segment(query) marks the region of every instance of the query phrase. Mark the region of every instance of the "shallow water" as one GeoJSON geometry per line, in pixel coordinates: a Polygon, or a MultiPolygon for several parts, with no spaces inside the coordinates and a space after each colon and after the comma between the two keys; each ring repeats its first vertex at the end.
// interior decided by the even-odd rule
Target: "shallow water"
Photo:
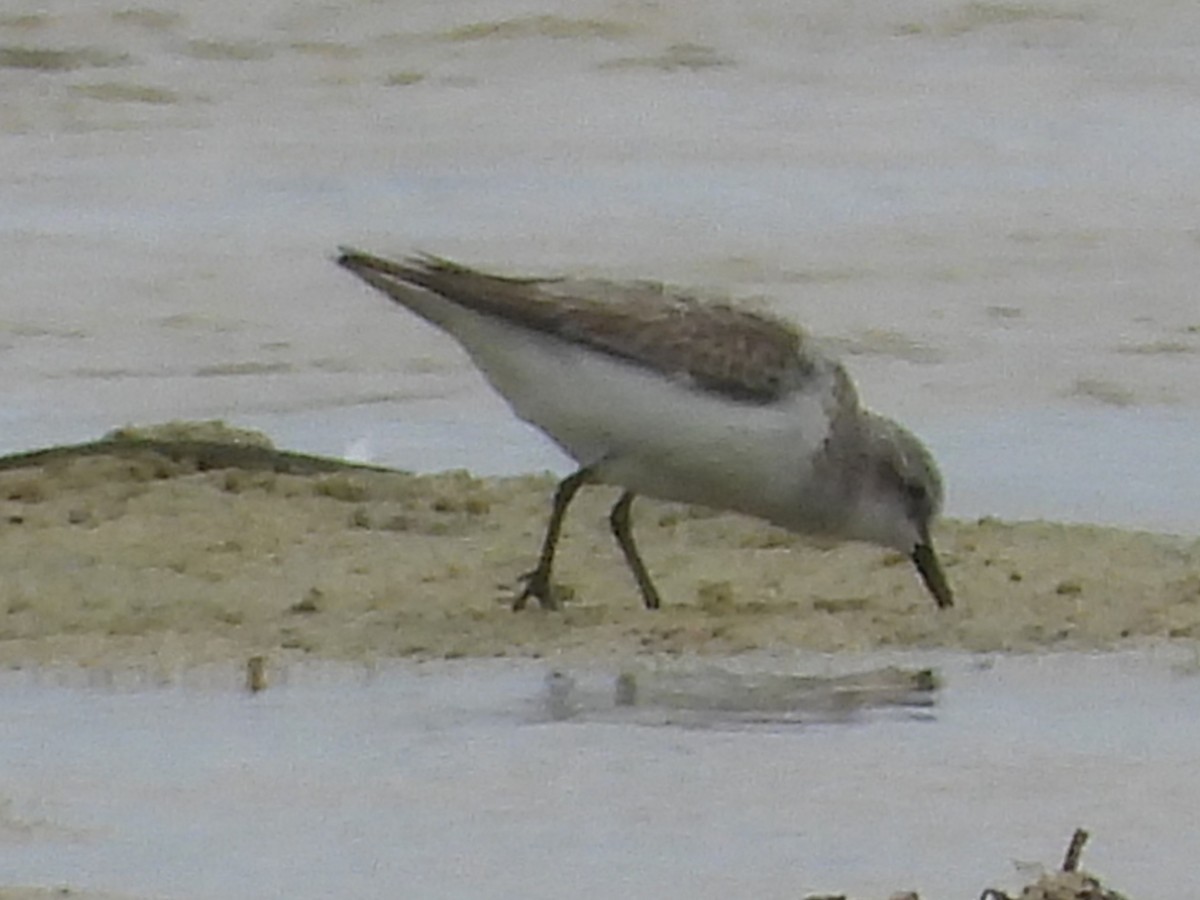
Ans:
{"type": "MultiPolygon", "coordinates": [[[[1195,463],[1194,448],[1200,444],[1200,421],[1187,412],[1173,409],[1017,410],[987,414],[960,414],[914,425],[937,457],[947,488],[946,515],[967,519],[990,516],[1011,520],[1047,520],[1105,525],[1187,535],[1200,533],[1200,468],[1195,463]]],[[[519,421],[481,385],[479,396],[352,404],[322,410],[250,414],[232,419],[242,426],[264,431],[282,448],[386,465],[421,473],[463,468],[483,477],[546,471],[567,475],[575,466],[545,435],[519,421]]],[[[0,442],[0,451],[9,452],[47,445],[66,439],[53,423],[21,415],[0,442]]],[[[88,419],[72,416],[69,440],[89,440],[109,429],[107,412],[88,419]]]]}
{"type": "MultiPolygon", "coordinates": [[[[1180,534],[1200,533],[1200,468],[1195,463],[1194,448],[1200,444],[1200,422],[1184,411],[1166,409],[1036,410],[1015,409],[991,415],[959,412],[954,418],[934,418],[918,430],[937,458],[947,485],[946,514],[969,519],[988,515],[1011,520],[1039,519],[1098,524],[1180,534]]],[[[481,475],[508,475],[547,470],[566,475],[574,464],[539,432],[515,419],[500,402],[485,397],[464,416],[461,404],[439,401],[348,407],[316,417],[308,414],[263,415],[247,418],[247,424],[276,436],[282,446],[378,463],[421,472],[463,467],[481,475]]]]}
{"type": "Polygon", "coordinates": [[[571,718],[555,719],[547,706],[545,663],[462,663],[358,669],[294,669],[258,696],[239,691],[233,672],[191,673],[182,685],[152,686],[128,676],[90,687],[81,673],[8,674],[0,690],[6,738],[0,745],[0,867],[10,883],[64,884],[178,898],[431,896],[457,898],[663,896],[793,898],[818,889],[878,897],[911,886],[931,898],[977,896],[984,886],[1012,887],[1030,880],[1012,861],[1058,863],[1073,827],[1093,832],[1084,863],[1130,897],[1191,898],[1200,708],[1194,653],[1161,649],[1152,653],[983,658],[954,655],[745,661],[726,666],[828,674],[886,662],[936,666],[946,682],[931,709],[866,713],[842,721],[747,726],[718,712],[682,728],[606,701],[614,672],[600,668],[573,672],[588,698],[571,718]]]}
{"type": "Polygon", "coordinates": [[[776,308],[842,347],[865,402],[926,434],[946,467],[952,513],[1081,519],[1195,532],[1200,496],[1192,450],[1200,430],[1197,208],[1195,10],[1177,3],[1056,5],[916,1],[865,8],[762,0],[735,14],[722,2],[648,6],[594,2],[569,15],[538,15],[507,0],[264,9],[251,18],[173,4],[138,10],[115,0],[77,9],[19,3],[1,19],[0,266],[5,291],[0,316],[0,451],[91,439],[117,425],[196,417],[267,426],[280,445],[337,453],[374,446],[377,460],[422,469],[458,464],[493,473],[563,464],[511,423],[453,346],[357,285],[329,259],[343,241],[390,253],[421,248],[507,269],[647,277],[769,297],[776,308]]]}

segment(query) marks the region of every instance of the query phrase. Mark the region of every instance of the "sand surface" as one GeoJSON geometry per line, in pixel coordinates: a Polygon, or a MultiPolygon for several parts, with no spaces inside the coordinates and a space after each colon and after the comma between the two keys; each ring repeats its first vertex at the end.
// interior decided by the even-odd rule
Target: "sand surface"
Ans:
{"type": "Polygon", "coordinates": [[[753,650],[861,650],[890,647],[951,647],[977,651],[1112,647],[1138,638],[1189,638],[1200,634],[1200,541],[1048,522],[944,521],[935,536],[959,604],[938,612],[902,556],[866,546],[814,547],[794,535],[745,518],[646,500],[635,507],[635,532],[667,608],[646,612],[606,528],[613,490],[587,489],[568,519],[555,576],[567,601],[564,613],[510,609],[514,588],[537,554],[555,480],[545,476],[479,480],[464,471],[425,476],[325,464],[326,472],[261,447],[177,441],[178,430],[165,442],[122,441],[15,459],[16,468],[0,471],[0,566],[5,571],[0,659],[11,665],[57,662],[154,666],[166,673],[192,663],[264,655],[271,659],[505,656],[607,657],[656,653],[730,654],[753,650]]]}

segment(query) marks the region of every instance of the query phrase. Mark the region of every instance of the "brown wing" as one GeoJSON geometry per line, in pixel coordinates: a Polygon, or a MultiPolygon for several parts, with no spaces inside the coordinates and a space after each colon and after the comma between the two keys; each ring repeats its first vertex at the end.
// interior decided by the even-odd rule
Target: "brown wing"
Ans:
{"type": "Polygon", "coordinates": [[[722,304],[702,302],[653,283],[572,282],[561,279],[513,278],[489,274],[429,255],[397,263],[353,251],[344,251],[338,262],[349,268],[366,268],[431,291],[463,306],[611,354],[673,377],[687,377],[700,386],[749,402],[768,403],[812,376],[818,365],[800,332],[775,319],[722,304]]]}

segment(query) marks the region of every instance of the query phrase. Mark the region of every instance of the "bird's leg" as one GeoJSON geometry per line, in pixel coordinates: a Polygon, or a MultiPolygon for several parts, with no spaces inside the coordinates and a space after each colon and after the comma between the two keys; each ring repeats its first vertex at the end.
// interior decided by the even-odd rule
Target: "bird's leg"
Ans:
{"type": "Polygon", "coordinates": [[[548,524],[538,563],[535,569],[523,575],[524,588],[513,604],[513,610],[523,610],[530,596],[537,599],[541,608],[551,610],[558,609],[558,602],[553,595],[551,572],[557,544],[566,510],[577,491],[592,475],[591,467],[584,466],[560,482],[555,491],[552,511],[548,524]]]}
{"type": "Polygon", "coordinates": [[[635,494],[629,491],[624,491],[610,512],[610,523],[612,531],[636,580],[647,609],[658,609],[661,604],[659,595],[640,556],[632,536],[630,516],[632,502],[635,498],[635,494]]]}

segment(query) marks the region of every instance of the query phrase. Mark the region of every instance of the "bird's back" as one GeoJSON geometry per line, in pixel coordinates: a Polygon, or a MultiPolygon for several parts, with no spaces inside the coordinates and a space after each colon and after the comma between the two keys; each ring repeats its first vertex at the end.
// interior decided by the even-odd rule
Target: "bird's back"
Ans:
{"type": "MultiPolygon", "coordinates": [[[[479,314],[625,360],[668,377],[692,380],[697,388],[712,391],[746,403],[771,403],[805,384],[828,361],[802,332],[771,316],[716,302],[703,302],[690,295],[654,282],[619,283],[596,280],[514,278],[486,273],[440,258],[425,255],[398,263],[354,251],[344,251],[338,262],[410,308],[419,302],[410,288],[419,288],[479,314]]],[[[454,326],[438,322],[452,332],[454,326]]]]}

